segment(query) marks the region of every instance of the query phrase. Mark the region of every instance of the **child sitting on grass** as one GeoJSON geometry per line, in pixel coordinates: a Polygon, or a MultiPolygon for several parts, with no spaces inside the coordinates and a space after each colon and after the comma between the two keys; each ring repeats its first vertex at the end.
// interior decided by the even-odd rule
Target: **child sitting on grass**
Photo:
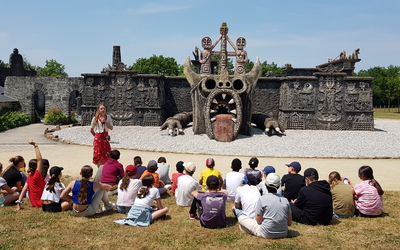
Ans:
{"type": "Polygon", "coordinates": [[[137,170],[136,166],[132,165],[128,165],[126,168],[124,177],[119,181],[118,188],[118,199],[116,204],[117,206],[117,211],[120,213],[128,213],[134,202],[137,196],[138,191],[140,188],[142,183],[141,180],[135,179],[137,172],[137,170]]]}
{"type": "Polygon", "coordinates": [[[175,196],[175,191],[177,188],[177,182],[179,177],[183,175],[184,175],[184,165],[183,167],[184,162],[182,161],[178,161],[176,164],[176,169],[177,173],[173,173],[172,176],[172,182],[171,191],[175,196]]]}
{"type": "Polygon", "coordinates": [[[220,184],[219,177],[212,175],[207,178],[206,183],[208,191],[209,192],[205,192],[196,190],[192,192],[192,195],[201,203],[202,211],[200,215],[200,223],[203,227],[210,228],[222,228],[226,227],[226,212],[225,212],[227,196],[227,191],[219,191],[220,184]]]}
{"type": "Polygon", "coordinates": [[[18,200],[16,201],[17,205],[16,209],[17,211],[21,209],[22,201],[28,191],[29,197],[30,202],[33,207],[42,207],[41,195],[42,195],[45,186],[45,182],[43,177],[41,173],[43,164],[42,163],[42,157],[38,145],[33,141],[31,140],[27,142],[34,146],[36,157],[36,159],[30,159],[28,166],[28,177],[23,188],[18,200]]]}
{"type": "Polygon", "coordinates": [[[147,168],[143,173],[141,179],[145,176],[148,175],[152,175],[154,178],[154,187],[157,188],[158,188],[160,195],[164,194],[165,193],[170,189],[171,185],[165,185],[165,183],[161,180],[159,178],[159,174],[157,173],[156,172],[158,168],[158,165],[156,161],[154,160],[150,160],[147,166],[147,168]]]}
{"type": "Polygon", "coordinates": [[[72,202],[70,199],[66,200],[60,200],[61,193],[65,188],[64,184],[60,180],[62,176],[63,167],[53,166],[50,170],[50,179],[47,183],[41,197],[42,203],[42,210],[46,212],[59,212],[67,210],[72,208],[72,202]]]}
{"type": "MultiPolygon", "coordinates": [[[[383,200],[382,196],[384,192],[379,183],[374,179],[372,167],[368,166],[363,166],[359,168],[358,174],[362,182],[353,186],[354,193],[354,197],[356,204],[356,208],[355,215],[365,217],[380,217],[383,212],[383,200]]],[[[352,184],[350,181],[350,185],[352,184]]]]}
{"type": "Polygon", "coordinates": [[[142,181],[142,185],[136,198],[133,205],[129,211],[128,215],[125,219],[115,221],[115,223],[128,225],[142,227],[148,226],[158,218],[168,213],[168,208],[162,206],[159,192],[157,188],[153,187],[155,181],[153,175],[148,175],[143,176],[142,181]],[[150,208],[155,200],[157,205],[157,210],[150,208]]]}
{"type": "Polygon", "coordinates": [[[96,182],[89,181],[93,174],[93,168],[88,165],[84,165],[81,169],[80,175],[82,176],[81,180],[71,181],[61,194],[61,199],[68,200],[72,199],[73,204],[72,209],[74,215],[78,217],[86,217],[93,216],[100,207],[100,202],[103,197],[105,192],[109,190],[111,187],[110,185],[96,182]],[[72,197],[69,195],[72,191],[72,197]]]}
{"type": "Polygon", "coordinates": [[[199,184],[202,185],[202,191],[207,191],[207,187],[206,182],[209,176],[213,175],[217,177],[219,180],[220,185],[218,188],[218,190],[220,190],[223,182],[222,175],[219,170],[217,170],[213,167],[215,167],[215,162],[213,158],[209,158],[207,159],[206,160],[206,165],[207,169],[204,169],[201,173],[199,181],[199,184]]]}
{"type": "MultiPolygon", "coordinates": [[[[11,203],[18,199],[20,193],[16,192],[16,188],[12,189],[8,186],[6,180],[2,177],[0,177],[0,200],[1,198],[0,206],[6,205],[11,203]]],[[[0,176],[1,176],[3,168],[3,166],[0,162],[0,176]]]]}

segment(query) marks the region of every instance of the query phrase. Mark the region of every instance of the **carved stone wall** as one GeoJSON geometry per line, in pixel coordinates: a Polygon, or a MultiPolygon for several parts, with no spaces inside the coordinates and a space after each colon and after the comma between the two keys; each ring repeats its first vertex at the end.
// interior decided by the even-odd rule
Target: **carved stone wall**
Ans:
{"type": "Polygon", "coordinates": [[[82,121],[85,125],[89,124],[96,111],[97,105],[101,103],[106,105],[109,113],[113,119],[115,125],[125,126],[129,125],[152,126],[160,126],[166,118],[165,111],[165,77],[158,75],[138,75],[135,71],[121,70],[119,71],[110,71],[100,74],[83,74],[84,78],[84,87],[82,95],[82,121]]]}
{"type": "MultiPolygon", "coordinates": [[[[166,118],[178,113],[192,111],[192,103],[189,84],[184,77],[166,77],[158,75],[143,75],[127,70],[117,70],[99,74],[83,74],[84,78],[46,77],[7,77],[4,91],[5,95],[20,101],[22,111],[27,113],[33,120],[35,112],[35,95],[43,94],[43,103],[45,112],[52,108],[60,108],[66,115],[75,106],[85,125],[89,124],[99,103],[104,103],[107,107],[114,120],[114,125],[123,125],[160,126],[166,118]]],[[[259,78],[254,91],[252,109],[253,114],[267,114],[277,119],[285,129],[361,130],[374,130],[373,117],[371,78],[353,77],[342,71],[334,72],[314,70],[306,76],[296,76],[259,78]]]]}

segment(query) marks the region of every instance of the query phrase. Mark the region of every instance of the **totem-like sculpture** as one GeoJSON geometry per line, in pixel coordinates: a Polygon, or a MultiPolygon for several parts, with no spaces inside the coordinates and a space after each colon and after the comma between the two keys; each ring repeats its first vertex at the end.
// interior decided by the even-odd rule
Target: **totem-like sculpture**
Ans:
{"type": "Polygon", "coordinates": [[[193,130],[195,134],[202,134],[206,133],[211,139],[227,142],[232,141],[236,138],[238,134],[250,135],[252,112],[251,114],[253,92],[261,72],[261,66],[258,59],[249,73],[245,73],[244,67],[244,63],[248,61],[246,51],[243,50],[246,44],[245,38],[240,37],[237,41],[237,48],[232,42],[228,36],[228,28],[224,22],[220,29],[220,36],[214,44],[211,44],[211,38],[205,37],[202,41],[204,49],[201,53],[200,62],[202,63],[200,75],[193,70],[188,57],[184,65],[184,72],[187,79],[190,84],[193,113],[193,130]],[[210,66],[211,56],[218,56],[220,59],[218,74],[214,75],[210,74],[210,66]],[[236,56],[236,65],[234,75],[228,75],[228,56],[236,56]],[[220,42],[221,50],[217,51],[211,50],[220,42]],[[227,42],[231,45],[234,51],[229,52],[227,49],[227,42]]]}

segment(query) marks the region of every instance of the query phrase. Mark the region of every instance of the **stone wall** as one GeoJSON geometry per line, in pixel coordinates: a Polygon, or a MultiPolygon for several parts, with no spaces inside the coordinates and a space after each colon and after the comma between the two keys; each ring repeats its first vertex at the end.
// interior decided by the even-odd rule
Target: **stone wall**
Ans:
{"type": "Polygon", "coordinates": [[[4,95],[19,100],[22,112],[26,112],[33,122],[35,117],[35,112],[42,113],[41,116],[53,108],[60,108],[66,115],[71,111],[69,105],[70,94],[76,91],[82,92],[83,82],[83,78],[77,77],[20,77],[10,76],[6,78],[4,91],[4,95]],[[43,108],[43,112],[39,110],[43,108]]]}
{"type": "MultiPolygon", "coordinates": [[[[168,77],[157,75],[143,75],[125,71],[111,71],[99,74],[83,74],[84,78],[54,77],[7,77],[5,84],[4,94],[20,101],[22,111],[27,113],[33,121],[35,116],[35,112],[42,116],[52,108],[60,108],[66,115],[73,110],[81,116],[83,125],[88,125],[96,110],[98,103],[104,103],[115,121],[115,125],[123,125],[160,126],[166,119],[178,113],[192,111],[192,102],[190,94],[190,87],[185,77],[168,77]]],[[[362,78],[352,76],[347,72],[333,68],[328,69],[313,69],[308,73],[304,69],[301,76],[269,77],[259,78],[254,93],[254,98],[252,102],[252,114],[267,115],[278,120],[284,129],[313,129],[336,130],[374,130],[371,83],[373,78],[366,77],[362,78]]]]}

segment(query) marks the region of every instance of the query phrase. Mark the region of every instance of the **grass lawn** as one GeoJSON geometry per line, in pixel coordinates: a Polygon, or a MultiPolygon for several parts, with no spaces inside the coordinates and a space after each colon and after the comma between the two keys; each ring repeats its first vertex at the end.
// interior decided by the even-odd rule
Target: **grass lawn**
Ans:
{"type": "MultiPolygon", "coordinates": [[[[310,226],[294,223],[289,229],[289,237],[282,239],[268,240],[249,235],[239,230],[237,222],[231,211],[232,203],[227,203],[227,211],[228,227],[223,229],[206,229],[201,227],[198,220],[190,220],[188,213],[189,208],[176,206],[174,196],[164,195],[162,201],[164,206],[168,206],[170,210],[166,219],[160,219],[148,227],[140,228],[116,224],[112,221],[124,218],[124,215],[113,211],[100,213],[91,218],[84,218],[74,217],[71,211],[59,213],[45,213],[38,209],[33,209],[28,202],[25,202],[24,209],[18,212],[14,210],[14,206],[0,207],[0,214],[1,219],[0,228],[0,249],[129,249],[254,249],[259,248],[278,249],[400,249],[399,214],[400,192],[388,191],[384,194],[384,217],[371,219],[354,217],[349,219],[333,220],[329,226],[310,226]]],[[[67,185],[72,178],[65,176],[62,181],[67,185]]],[[[116,202],[116,196],[112,196],[111,200],[116,202]]]]}
{"type": "Polygon", "coordinates": [[[400,113],[398,108],[390,108],[392,109],[384,108],[374,108],[374,118],[377,119],[394,119],[399,120],[400,118],[400,113]]]}

